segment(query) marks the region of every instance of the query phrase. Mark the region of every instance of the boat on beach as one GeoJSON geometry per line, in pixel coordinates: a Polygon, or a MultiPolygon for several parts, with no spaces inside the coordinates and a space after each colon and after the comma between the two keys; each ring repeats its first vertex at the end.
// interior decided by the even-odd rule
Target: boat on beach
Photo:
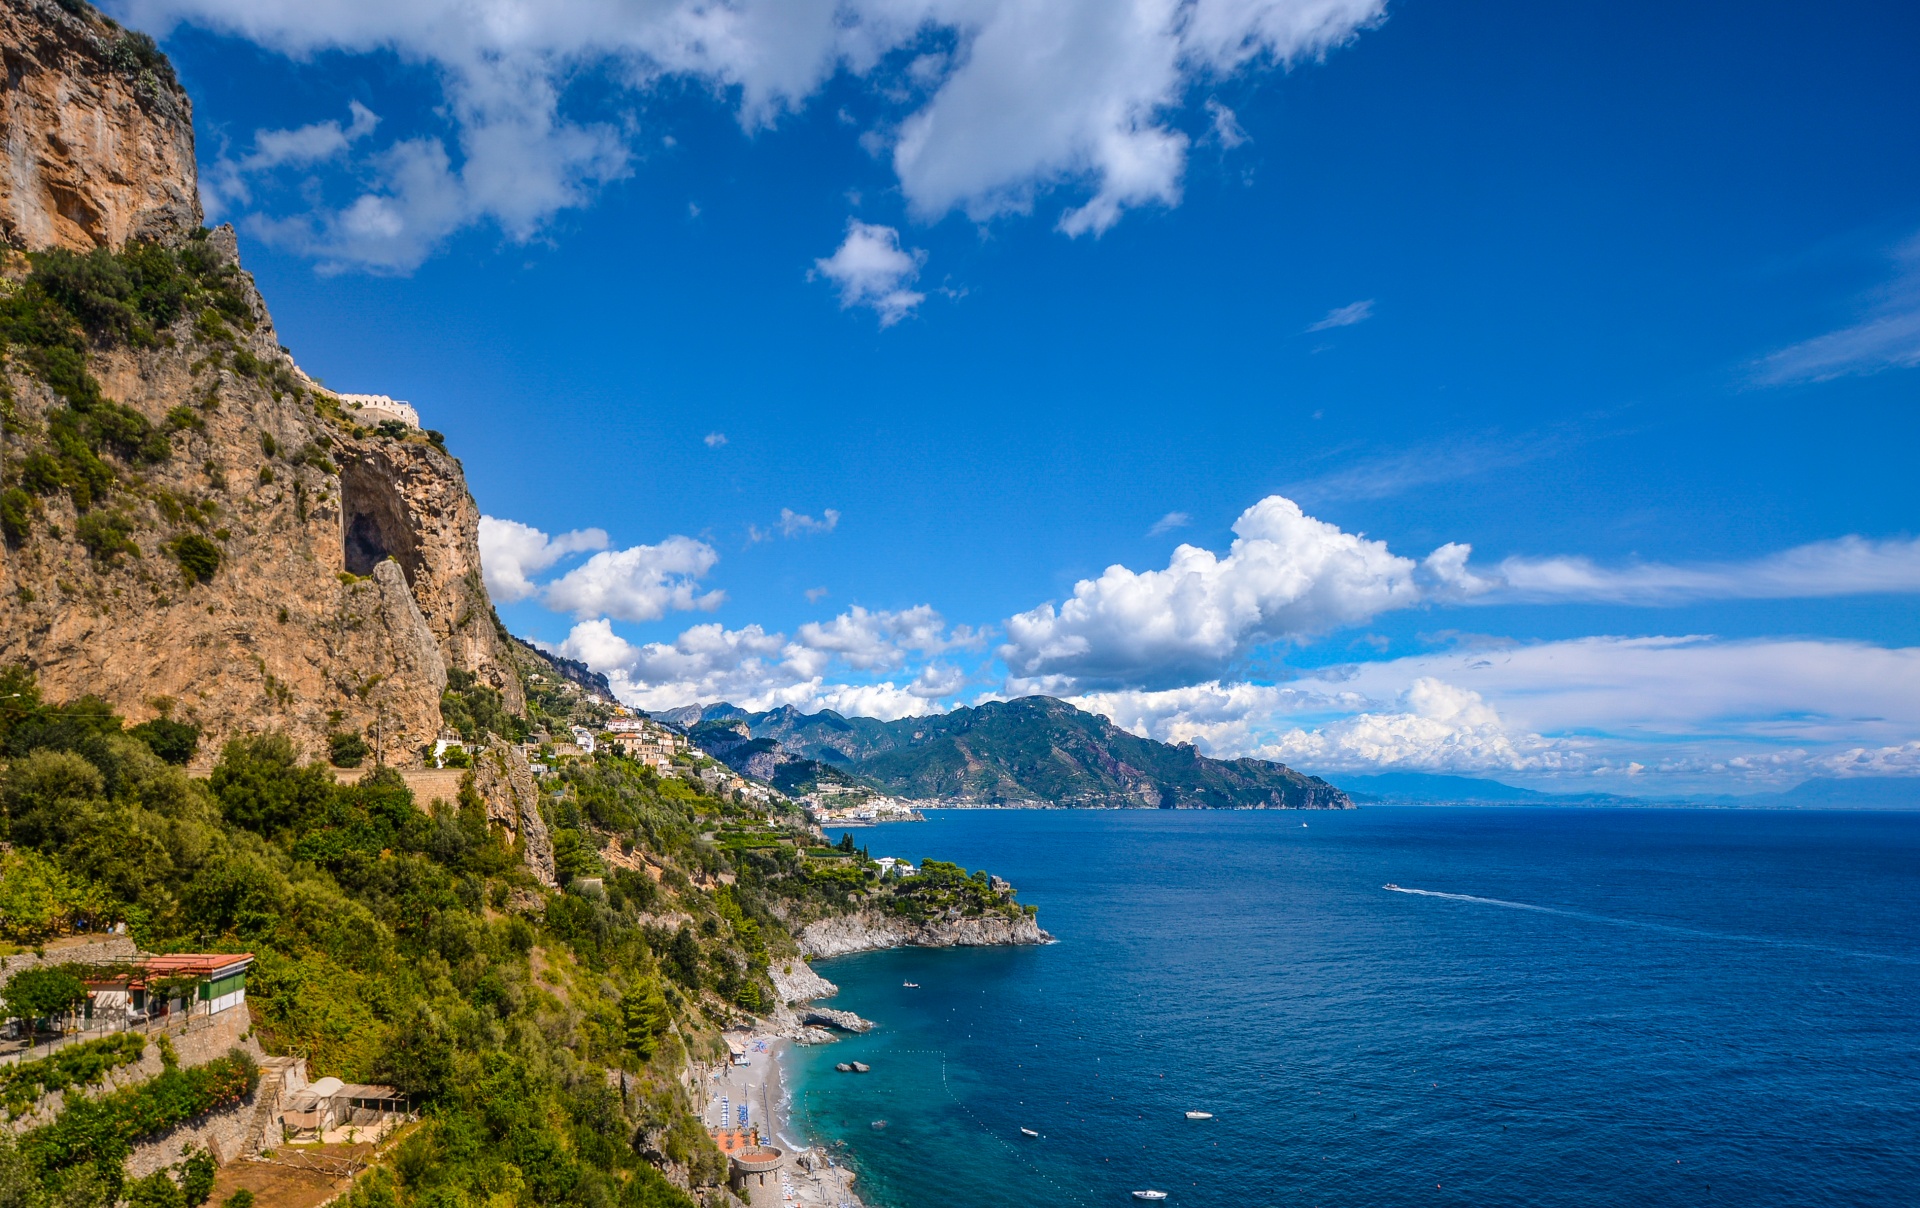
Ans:
{"type": "Polygon", "coordinates": [[[1145,1201],[1156,1202],[1165,1200],[1169,1196],[1167,1192],[1159,1190],[1137,1190],[1130,1193],[1133,1199],[1145,1201]]]}
{"type": "Polygon", "coordinates": [[[1187,1120],[1209,1120],[1213,1118],[1213,1113],[1204,1111],[1190,1110],[1184,1113],[1187,1120]]]}

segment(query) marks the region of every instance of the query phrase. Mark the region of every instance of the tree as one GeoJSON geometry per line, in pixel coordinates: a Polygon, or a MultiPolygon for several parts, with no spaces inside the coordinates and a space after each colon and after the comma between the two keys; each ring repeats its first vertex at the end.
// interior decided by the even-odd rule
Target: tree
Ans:
{"type": "Polygon", "coordinates": [[[328,737],[331,762],[334,766],[344,768],[358,768],[369,752],[369,745],[360,734],[348,731],[330,733],[328,737]]]}
{"type": "Polygon", "coordinates": [[[298,753],[287,735],[275,732],[230,740],[223,749],[221,759],[208,781],[229,821],[269,837],[304,826],[323,814],[335,787],[331,775],[320,765],[301,766],[298,753]]]}
{"type": "Polygon", "coordinates": [[[649,974],[625,995],[622,1001],[622,1019],[626,1046],[643,1059],[650,1059],[656,1051],[659,1037],[666,1032],[671,1020],[668,1006],[657,979],[649,974]]]}
{"type": "Polygon", "coordinates": [[[128,734],[143,741],[164,762],[181,767],[191,761],[196,750],[200,735],[199,726],[162,716],[131,727],[127,730],[128,734]]]}
{"type": "Polygon", "coordinates": [[[665,963],[669,975],[691,990],[698,990],[700,983],[700,948],[692,930],[688,925],[682,924],[671,942],[665,963]]]}
{"type": "Polygon", "coordinates": [[[8,1017],[29,1020],[63,1014],[84,1001],[87,996],[86,986],[70,967],[64,966],[39,966],[15,973],[0,992],[3,996],[8,1017]]]}

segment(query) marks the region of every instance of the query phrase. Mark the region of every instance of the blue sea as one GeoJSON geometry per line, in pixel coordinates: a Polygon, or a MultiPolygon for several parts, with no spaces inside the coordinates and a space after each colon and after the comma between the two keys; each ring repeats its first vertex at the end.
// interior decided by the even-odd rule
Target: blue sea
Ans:
{"type": "Polygon", "coordinates": [[[1373,807],[1349,812],[933,811],[928,822],[854,830],[873,855],[951,859],[1008,876],[1059,942],[1046,948],[894,951],[819,962],[843,991],[833,1003],[878,1021],[875,1033],[791,1055],[795,1126],[814,1142],[844,1142],[868,1203],[886,1208],[1125,1204],[1132,1189],[1165,1189],[1169,1205],[1920,1205],[1920,813],[1373,807]],[[832,1071],[849,1059],[872,1064],[866,1076],[832,1071]]]}

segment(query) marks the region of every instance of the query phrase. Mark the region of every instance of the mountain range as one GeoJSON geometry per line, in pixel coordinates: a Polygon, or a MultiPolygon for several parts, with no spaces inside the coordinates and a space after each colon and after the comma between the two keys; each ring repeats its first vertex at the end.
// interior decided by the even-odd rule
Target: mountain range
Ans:
{"type": "Polygon", "coordinates": [[[824,710],[810,715],[789,707],[754,714],[727,704],[669,710],[655,716],[687,729],[703,749],[739,771],[793,792],[832,782],[856,782],[905,798],[1000,805],[1034,802],[1080,807],[1237,808],[1352,808],[1348,795],[1329,783],[1274,762],[1249,758],[1222,760],[1202,755],[1190,744],[1171,745],[1131,734],[1101,717],[1054,698],[1035,696],[960,708],[946,714],[886,722],[824,710]]]}

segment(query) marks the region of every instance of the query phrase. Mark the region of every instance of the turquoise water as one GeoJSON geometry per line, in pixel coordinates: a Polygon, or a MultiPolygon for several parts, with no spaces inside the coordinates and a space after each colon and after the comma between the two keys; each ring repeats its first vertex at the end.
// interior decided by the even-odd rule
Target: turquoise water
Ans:
{"type": "Polygon", "coordinates": [[[819,963],[845,1007],[879,1021],[875,1033],[793,1055],[795,1123],[815,1141],[845,1141],[869,1203],[894,1208],[946,1205],[1121,1205],[1134,1188],[1167,1189],[1170,1205],[1415,1204],[1519,1205],[1920,1203],[1920,813],[1375,808],[1339,813],[937,811],[928,822],[854,831],[877,854],[950,859],[1007,874],[1061,942],[1045,948],[883,952],[819,963]],[[869,1061],[870,1075],[835,1074],[834,1062],[869,1061]],[[1214,1111],[1213,1121],[1187,1122],[1185,1109],[1214,1111]]]}

